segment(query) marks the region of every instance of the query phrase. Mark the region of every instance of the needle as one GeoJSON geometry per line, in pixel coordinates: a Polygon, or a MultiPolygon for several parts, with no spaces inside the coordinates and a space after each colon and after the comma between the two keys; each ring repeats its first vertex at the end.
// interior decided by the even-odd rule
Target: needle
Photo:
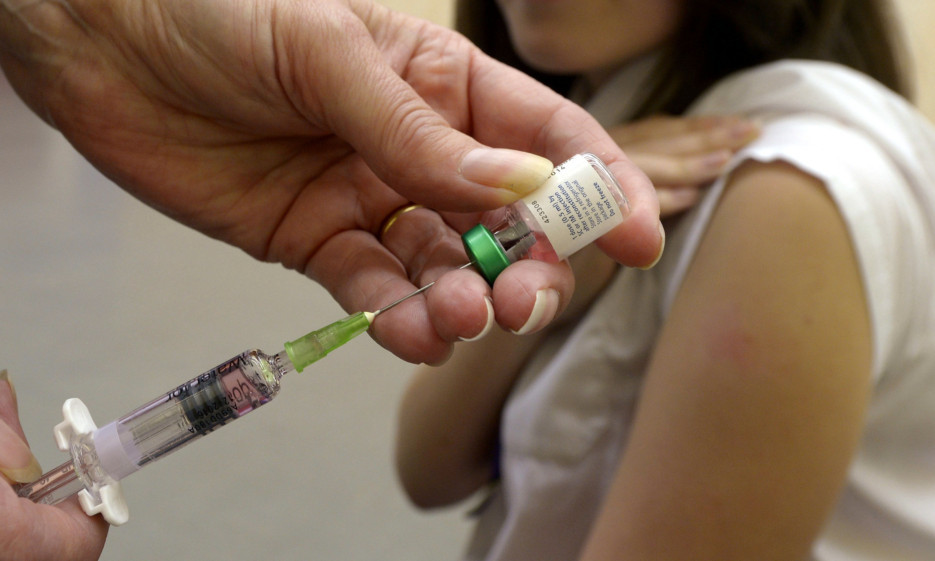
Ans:
{"type": "MultiPolygon", "coordinates": [[[[436,281],[433,281],[425,285],[411,293],[398,299],[395,301],[379,309],[372,313],[374,317],[417,295],[424,292],[434,285],[436,281]]],[[[457,268],[458,270],[467,268],[472,266],[471,261],[457,268]]]]}

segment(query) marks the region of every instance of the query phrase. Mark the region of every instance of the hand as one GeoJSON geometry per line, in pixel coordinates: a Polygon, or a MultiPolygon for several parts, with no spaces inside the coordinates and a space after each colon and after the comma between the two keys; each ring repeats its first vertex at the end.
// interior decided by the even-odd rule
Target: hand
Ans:
{"type": "Polygon", "coordinates": [[[10,484],[33,481],[41,475],[41,469],[29,449],[19,420],[15,393],[5,371],[0,371],[0,520],[0,556],[4,561],[23,560],[35,561],[44,560],[66,561],[95,560],[99,558],[109,526],[100,516],[87,517],[74,498],[55,506],[39,505],[17,497],[10,484]]]}
{"type": "Polygon", "coordinates": [[[699,195],[699,189],[717,178],[736,151],[749,143],[759,135],[759,128],[756,123],[733,116],[677,117],[656,116],[612,128],[609,132],[632,161],[645,172],[656,188],[662,217],[670,216],[681,212],[694,205],[699,195]]]}
{"type": "MultiPolygon", "coordinates": [[[[632,206],[629,219],[599,242],[608,255],[627,265],[645,266],[657,259],[662,247],[657,202],[647,179],[585,112],[519,73],[493,61],[456,33],[363,0],[274,0],[50,1],[0,0],[0,62],[16,90],[38,114],[61,131],[91,162],[131,194],[181,222],[241,248],[256,258],[283,263],[322,283],[347,310],[374,309],[436,277],[464,256],[452,256],[457,232],[448,227],[425,252],[410,252],[403,238],[387,249],[375,236],[383,219],[408,199],[448,211],[478,211],[502,206],[540,182],[552,164],[522,151],[538,153],[556,162],[586,150],[601,156],[621,182],[632,206]],[[513,149],[490,151],[482,143],[513,149]]],[[[471,337],[486,320],[490,290],[475,277],[437,285],[431,297],[447,304],[427,309],[423,298],[408,302],[373,325],[374,338],[407,361],[443,361],[457,337],[471,337]]],[[[504,273],[491,295],[498,322],[516,328],[527,319],[541,290],[551,290],[560,306],[569,298],[573,283],[566,266],[523,266],[504,273]]],[[[441,226],[438,215],[425,210],[408,218],[424,222],[425,231],[441,226]]]]}

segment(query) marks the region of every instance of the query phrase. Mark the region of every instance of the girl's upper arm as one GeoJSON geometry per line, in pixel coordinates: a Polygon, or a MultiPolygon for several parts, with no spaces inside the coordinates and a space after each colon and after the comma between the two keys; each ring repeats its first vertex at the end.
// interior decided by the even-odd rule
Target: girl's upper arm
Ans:
{"type": "Polygon", "coordinates": [[[786,164],[749,162],[734,173],[676,299],[651,361],[632,433],[602,511],[583,555],[584,561],[642,559],[656,560],[798,560],[804,558],[837,497],[859,438],[870,381],[871,332],[862,282],[846,226],[821,182],[786,164]]]}

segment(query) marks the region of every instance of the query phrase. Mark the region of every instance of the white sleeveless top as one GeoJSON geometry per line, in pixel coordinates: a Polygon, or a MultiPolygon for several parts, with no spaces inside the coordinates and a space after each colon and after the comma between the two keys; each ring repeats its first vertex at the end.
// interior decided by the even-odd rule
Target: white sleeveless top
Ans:
{"type": "MultiPolygon", "coordinates": [[[[861,444],[852,464],[845,491],[812,552],[819,561],[935,561],[935,131],[907,102],[863,75],[834,64],[800,61],[784,61],[739,73],[719,83],[692,108],[691,114],[742,114],[763,122],[762,136],[736,156],[730,169],[747,160],[788,162],[824,182],[848,226],[861,269],[872,323],[874,392],[861,444]]],[[[652,347],[723,190],[723,178],[712,185],[699,204],[668,234],[665,256],[652,271],[622,269],[581,322],[551,336],[523,374],[505,407],[502,430],[502,482],[480,515],[466,560],[569,561],[578,557],[625,446],[638,393],[652,347]]],[[[631,68],[610,82],[589,104],[589,110],[606,126],[623,121],[634,76],[631,68]]]]}

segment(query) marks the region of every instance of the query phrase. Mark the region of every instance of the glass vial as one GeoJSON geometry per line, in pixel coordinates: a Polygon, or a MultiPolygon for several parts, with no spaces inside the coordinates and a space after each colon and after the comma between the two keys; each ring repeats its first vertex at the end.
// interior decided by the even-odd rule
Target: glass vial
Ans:
{"type": "Polygon", "coordinates": [[[597,239],[622,222],[629,209],[619,184],[604,163],[596,155],[585,153],[574,156],[554,169],[551,175],[539,188],[506,208],[500,221],[491,225],[478,224],[461,237],[466,251],[473,264],[491,285],[502,270],[519,259],[528,258],[549,262],[557,262],[566,258],[597,239]]]}

